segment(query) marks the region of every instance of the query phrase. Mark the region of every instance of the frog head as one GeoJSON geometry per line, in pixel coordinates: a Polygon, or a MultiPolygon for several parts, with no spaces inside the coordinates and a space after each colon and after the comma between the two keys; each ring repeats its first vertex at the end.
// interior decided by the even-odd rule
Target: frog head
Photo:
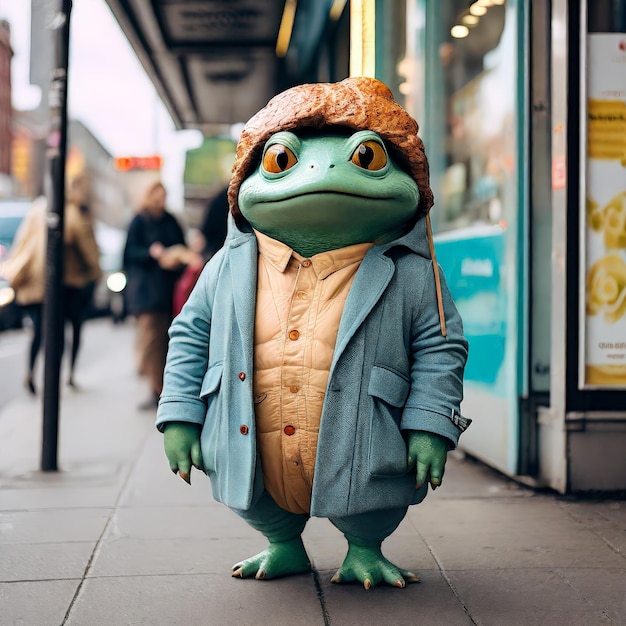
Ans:
{"type": "Polygon", "coordinates": [[[430,210],[433,196],[428,183],[428,165],[415,120],[397,104],[388,88],[379,81],[367,78],[351,78],[338,83],[320,83],[298,86],[279,94],[248,122],[239,141],[229,192],[231,211],[238,222],[247,222],[258,230],[286,244],[304,256],[363,242],[382,243],[399,237],[430,210]]]}
{"type": "Polygon", "coordinates": [[[349,134],[298,135],[290,131],[281,131],[271,136],[265,144],[259,166],[241,185],[238,201],[241,213],[255,229],[286,244],[304,256],[308,256],[358,243],[372,242],[378,243],[394,239],[402,234],[416,215],[420,192],[415,181],[390,158],[382,138],[374,131],[364,130],[349,134]]]}

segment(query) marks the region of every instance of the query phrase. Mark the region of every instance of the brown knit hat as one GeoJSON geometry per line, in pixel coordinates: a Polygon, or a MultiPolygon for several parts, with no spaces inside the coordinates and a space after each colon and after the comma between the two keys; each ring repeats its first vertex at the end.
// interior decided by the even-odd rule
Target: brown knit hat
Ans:
{"type": "Polygon", "coordinates": [[[256,166],[264,145],[268,138],[276,132],[301,128],[324,129],[328,127],[339,126],[357,130],[373,130],[387,142],[393,155],[417,183],[420,195],[418,210],[420,216],[427,215],[433,203],[433,196],[429,184],[429,170],[422,140],[418,135],[418,126],[415,120],[395,101],[391,92],[383,83],[373,78],[349,78],[337,83],[316,83],[297,86],[278,94],[262,109],[251,118],[245,126],[238,144],[228,194],[231,213],[237,218],[241,215],[238,205],[238,197],[240,185],[256,166]]]}

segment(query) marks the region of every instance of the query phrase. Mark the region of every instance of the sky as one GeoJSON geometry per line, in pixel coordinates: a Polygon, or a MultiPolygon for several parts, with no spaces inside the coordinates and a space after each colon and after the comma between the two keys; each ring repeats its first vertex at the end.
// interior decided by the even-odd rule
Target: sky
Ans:
{"type": "MultiPolygon", "coordinates": [[[[183,205],[183,193],[182,180],[185,150],[200,146],[201,136],[198,131],[177,131],[160,99],[107,5],[105,0],[74,0],[71,14],[68,95],[68,116],[81,121],[113,156],[140,156],[158,153],[164,157],[163,181],[168,191],[168,204],[172,210],[180,210],[183,205]]],[[[13,106],[19,110],[29,110],[37,107],[41,95],[39,88],[29,84],[30,45],[30,0],[0,0],[0,18],[10,22],[14,54],[12,65],[13,106]]]]}

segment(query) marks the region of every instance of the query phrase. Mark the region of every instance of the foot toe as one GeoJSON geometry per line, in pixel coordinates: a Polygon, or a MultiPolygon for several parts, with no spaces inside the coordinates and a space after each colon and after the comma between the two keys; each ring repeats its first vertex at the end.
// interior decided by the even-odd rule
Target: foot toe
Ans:
{"type": "Polygon", "coordinates": [[[409,571],[403,571],[403,577],[405,581],[412,583],[416,583],[420,582],[420,578],[414,573],[409,571]]]}

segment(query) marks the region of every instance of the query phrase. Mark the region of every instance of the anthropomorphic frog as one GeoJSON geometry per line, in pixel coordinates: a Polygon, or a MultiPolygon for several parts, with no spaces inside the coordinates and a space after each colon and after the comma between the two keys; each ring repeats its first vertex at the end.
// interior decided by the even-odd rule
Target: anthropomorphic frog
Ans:
{"type": "Polygon", "coordinates": [[[171,469],[189,482],[192,464],[210,476],[214,497],[227,505],[270,541],[266,550],[233,566],[233,576],[263,579],[306,571],[311,567],[300,535],[310,516],[327,517],[347,538],[348,552],[332,582],[358,581],[368,588],[382,582],[401,587],[418,577],[386,560],[380,545],[401,523],[409,505],[423,501],[430,483],[433,489],[441,484],[447,454],[470,422],[459,414],[467,349],[461,321],[435,261],[428,215],[432,202],[426,158],[415,121],[394,100],[389,90],[375,79],[355,78],[332,84],[301,85],[278,95],[248,122],[239,141],[229,192],[231,214],[226,245],[207,265],[185,307],[172,324],[164,386],[157,417],[171,469]]]}

